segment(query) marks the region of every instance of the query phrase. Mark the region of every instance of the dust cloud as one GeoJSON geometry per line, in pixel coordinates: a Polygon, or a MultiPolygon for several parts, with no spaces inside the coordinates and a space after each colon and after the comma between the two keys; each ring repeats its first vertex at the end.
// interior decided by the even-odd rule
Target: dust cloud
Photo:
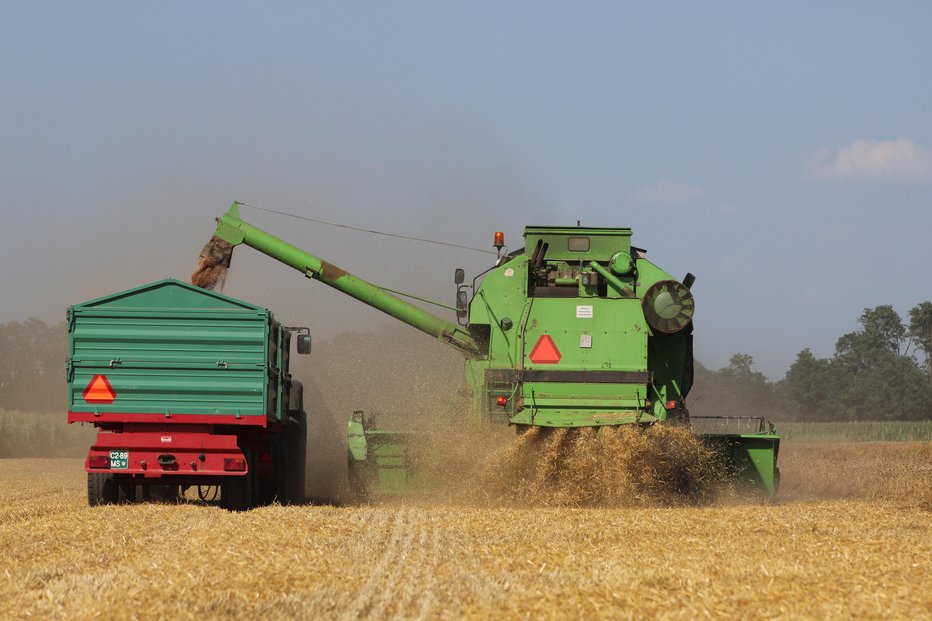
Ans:
{"type": "Polygon", "coordinates": [[[375,331],[345,333],[317,345],[310,357],[292,356],[294,375],[305,383],[305,407],[309,417],[309,464],[316,459],[320,470],[309,469],[309,480],[346,501],[346,423],[354,409],[375,415],[379,429],[408,432],[408,461],[417,478],[420,500],[508,506],[622,506],[701,503],[720,493],[720,466],[714,454],[688,428],[671,426],[567,429],[533,428],[518,436],[514,427],[477,420],[465,387],[462,356],[403,324],[375,331]]]}
{"type": "Polygon", "coordinates": [[[348,452],[347,417],[338,415],[326,406],[319,388],[313,384],[304,383],[304,400],[307,417],[307,451],[305,493],[309,502],[315,503],[338,504],[346,502],[350,499],[347,480],[348,452]]]}

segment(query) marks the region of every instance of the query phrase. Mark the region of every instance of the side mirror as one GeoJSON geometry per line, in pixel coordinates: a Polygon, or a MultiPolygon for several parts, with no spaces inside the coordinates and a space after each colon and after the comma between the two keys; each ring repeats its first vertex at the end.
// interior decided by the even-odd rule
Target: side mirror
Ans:
{"type": "Polygon", "coordinates": [[[465,280],[465,271],[461,268],[456,268],[455,272],[455,276],[454,280],[456,285],[462,284],[465,280]]]}
{"type": "Polygon", "coordinates": [[[468,300],[467,293],[464,289],[460,289],[457,293],[456,304],[457,309],[456,313],[458,319],[462,319],[466,317],[468,313],[468,300]]]}
{"type": "Polygon", "coordinates": [[[299,334],[297,337],[297,353],[304,355],[310,354],[312,349],[312,340],[310,334],[299,334]]]}

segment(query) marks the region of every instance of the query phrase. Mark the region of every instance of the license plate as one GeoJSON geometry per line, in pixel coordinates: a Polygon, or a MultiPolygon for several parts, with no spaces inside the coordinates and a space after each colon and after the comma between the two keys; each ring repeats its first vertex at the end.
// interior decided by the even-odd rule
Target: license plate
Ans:
{"type": "Polygon", "coordinates": [[[123,470],[128,469],[129,456],[129,452],[125,450],[110,450],[110,468],[116,470],[123,470]]]}

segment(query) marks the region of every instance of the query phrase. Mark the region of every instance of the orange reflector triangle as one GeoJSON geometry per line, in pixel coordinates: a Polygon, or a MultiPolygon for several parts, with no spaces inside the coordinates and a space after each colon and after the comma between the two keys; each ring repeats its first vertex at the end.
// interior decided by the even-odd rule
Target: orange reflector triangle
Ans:
{"type": "Polygon", "coordinates": [[[545,334],[540,337],[529,355],[531,362],[537,364],[553,364],[557,363],[561,360],[562,356],[555,344],[551,336],[545,334]]]}
{"type": "Polygon", "coordinates": [[[106,376],[98,374],[93,377],[85,389],[82,396],[87,403],[111,404],[115,399],[116,395],[106,376]]]}

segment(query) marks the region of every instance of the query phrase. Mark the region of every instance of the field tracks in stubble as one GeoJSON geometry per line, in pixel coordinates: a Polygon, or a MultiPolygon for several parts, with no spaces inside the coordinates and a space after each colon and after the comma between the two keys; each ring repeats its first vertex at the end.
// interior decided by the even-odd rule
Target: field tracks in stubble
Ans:
{"type": "Polygon", "coordinates": [[[341,619],[349,620],[367,617],[379,618],[388,604],[395,598],[398,587],[399,573],[404,566],[410,551],[411,541],[415,535],[412,525],[411,508],[402,507],[394,513],[392,525],[385,524],[381,529],[377,528],[386,521],[384,517],[390,514],[389,509],[384,507],[374,510],[381,519],[376,520],[379,524],[371,524],[367,530],[391,530],[387,537],[377,537],[359,552],[365,557],[378,558],[356,596],[348,605],[341,619]]]}

